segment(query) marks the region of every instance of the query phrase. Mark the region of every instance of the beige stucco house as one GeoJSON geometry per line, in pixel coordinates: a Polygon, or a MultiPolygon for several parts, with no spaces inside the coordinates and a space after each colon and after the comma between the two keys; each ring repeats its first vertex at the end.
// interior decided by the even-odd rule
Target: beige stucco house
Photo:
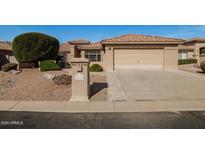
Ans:
{"type": "Polygon", "coordinates": [[[205,60],[205,38],[191,38],[193,39],[186,40],[183,44],[183,46],[187,48],[187,50],[183,50],[185,53],[185,57],[188,59],[192,58],[197,59],[198,64],[200,64],[201,61],[205,60]]]}
{"type": "MultiPolygon", "coordinates": [[[[61,44],[59,54],[62,55],[64,61],[70,62],[71,58],[77,58],[84,57],[90,60],[90,64],[98,63],[102,66],[105,71],[110,71],[122,69],[178,69],[178,59],[191,59],[193,58],[198,60],[198,65],[203,60],[205,60],[205,38],[195,38],[188,40],[179,39],[156,36],[143,35],[133,34],[129,34],[107,39],[105,39],[99,42],[93,43],[87,40],[82,39],[69,41],[61,44]]],[[[5,56],[1,56],[6,58],[9,62],[16,62],[16,61],[12,54],[11,47],[11,43],[7,42],[0,42],[0,54],[5,56]]]]}
{"type": "Polygon", "coordinates": [[[65,60],[69,61],[73,57],[84,57],[90,60],[91,64],[96,63],[102,65],[105,71],[111,71],[119,69],[178,69],[178,59],[197,59],[199,64],[201,60],[205,59],[203,55],[199,53],[199,50],[205,47],[205,39],[196,39],[187,40],[155,36],[131,34],[121,36],[103,40],[100,42],[95,43],[91,43],[85,40],[79,40],[71,41],[61,44],[60,53],[64,54],[65,60]]]}

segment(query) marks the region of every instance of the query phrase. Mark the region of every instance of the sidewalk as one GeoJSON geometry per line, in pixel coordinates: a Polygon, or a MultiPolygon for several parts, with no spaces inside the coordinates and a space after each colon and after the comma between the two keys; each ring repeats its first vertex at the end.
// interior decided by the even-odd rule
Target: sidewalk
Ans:
{"type": "Polygon", "coordinates": [[[43,112],[64,112],[71,113],[100,112],[167,112],[188,111],[201,111],[205,110],[205,100],[183,100],[181,101],[139,101],[131,102],[127,101],[113,102],[79,102],[57,101],[0,101],[0,111],[22,111],[43,112]]]}

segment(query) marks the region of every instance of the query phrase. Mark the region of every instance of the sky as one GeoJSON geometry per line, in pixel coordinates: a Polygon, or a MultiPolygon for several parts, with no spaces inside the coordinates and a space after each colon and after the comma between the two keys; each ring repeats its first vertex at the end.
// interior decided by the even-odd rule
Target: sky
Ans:
{"type": "Polygon", "coordinates": [[[205,25],[145,25],[147,26],[139,25],[133,26],[129,25],[0,25],[0,41],[12,41],[15,37],[16,36],[22,33],[29,32],[39,32],[53,36],[57,38],[61,43],[64,42],[71,40],[82,39],[90,40],[91,42],[95,42],[100,41],[103,39],[110,38],[118,36],[132,33],[133,34],[142,34],[160,36],[175,38],[189,39],[195,37],[205,37],[205,25]]]}

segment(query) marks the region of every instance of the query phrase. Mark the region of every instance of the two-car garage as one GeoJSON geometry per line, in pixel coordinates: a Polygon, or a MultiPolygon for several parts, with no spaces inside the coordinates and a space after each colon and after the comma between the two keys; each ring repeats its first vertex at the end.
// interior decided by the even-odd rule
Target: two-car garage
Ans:
{"type": "Polygon", "coordinates": [[[101,42],[104,49],[103,60],[103,64],[105,71],[110,71],[124,69],[178,69],[178,48],[179,44],[182,44],[184,40],[179,39],[162,37],[158,36],[141,35],[135,34],[126,34],[128,35],[124,35],[117,37],[115,37],[110,39],[106,39],[101,42]]]}
{"type": "Polygon", "coordinates": [[[163,60],[164,62],[163,53],[163,49],[115,49],[114,52],[114,68],[115,70],[122,69],[162,69],[163,67],[163,60]]]}

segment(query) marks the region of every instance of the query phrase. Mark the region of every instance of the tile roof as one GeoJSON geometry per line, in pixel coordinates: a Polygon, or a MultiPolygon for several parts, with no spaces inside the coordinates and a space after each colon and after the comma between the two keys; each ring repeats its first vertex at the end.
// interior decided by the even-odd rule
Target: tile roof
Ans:
{"type": "Polygon", "coordinates": [[[60,47],[59,52],[70,52],[70,44],[67,42],[60,44],[60,47]]]}
{"type": "Polygon", "coordinates": [[[84,45],[80,45],[76,48],[81,49],[86,49],[84,50],[89,49],[98,49],[98,50],[102,49],[102,45],[101,42],[95,42],[97,43],[92,43],[84,45]]]}
{"type": "Polygon", "coordinates": [[[8,41],[0,41],[0,50],[8,50],[12,51],[12,43],[8,41]]]}
{"type": "Polygon", "coordinates": [[[106,39],[102,40],[102,43],[111,42],[184,42],[184,40],[180,39],[171,38],[156,36],[143,35],[135,34],[126,34],[128,35],[124,35],[117,37],[115,37],[110,39],[106,39]]]}
{"type": "Polygon", "coordinates": [[[181,50],[189,51],[193,51],[194,50],[194,46],[189,46],[179,45],[179,50],[183,51],[181,50]]]}
{"type": "Polygon", "coordinates": [[[81,39],[77,40],[72,40],[68,42],[71,44],[89,44],[91,42],[89,41],[84,39],[81,39]]]}
{"type": "Polygon", "coordinates": [[[205,43],[205,38],[193,38],[188,40],[187,41],[186,39],[185,44],[188,43],[205,43]]]}

